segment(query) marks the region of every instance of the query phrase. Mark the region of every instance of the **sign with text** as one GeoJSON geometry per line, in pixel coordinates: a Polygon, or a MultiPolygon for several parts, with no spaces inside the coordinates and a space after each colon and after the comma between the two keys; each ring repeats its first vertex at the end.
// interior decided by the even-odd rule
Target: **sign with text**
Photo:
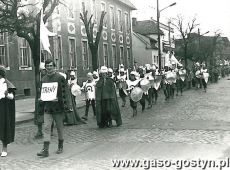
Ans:
{"type": "Polygon", "coordinates": [[[57,82],[54,82],[50,83],[42,83],[41,96],[41,100],[44,101],[55,101],[57,100],[57,96],[58,84],[57,82]]]}

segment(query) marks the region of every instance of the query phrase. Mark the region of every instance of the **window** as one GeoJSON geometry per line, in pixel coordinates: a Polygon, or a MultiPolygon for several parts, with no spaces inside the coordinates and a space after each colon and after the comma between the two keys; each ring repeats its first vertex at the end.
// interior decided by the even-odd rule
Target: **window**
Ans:
{"type": "Polygon", "coordinates": [[[75,38],[69,38],[69,53],[70,65],[71,69],[73,69],[77,67],[77,61],[76,50],[75,46],[76,48],[75,42],[75,38]]]}
{"type": "Polygon", "coordinates": [[[131,52],[129,47],[127,47],[127,66],[129,69],[130,63],[132,63],[131,58],[131,52]]]}
{"type": "Polygon", "coordinates": [[[94,21],[94,23],[97,23],[97,15],[96,10],[97,12],[96,7],[96,0],[91,0],[91,13],[93,16],[92,21],[94,21]]]}
{"type": "Polygon", "coordinates": [[[57,39],[57,54],[56,54],[58,61],[58,67],[59,69],[63,68],[63,63],[62,48],[62,41],[61,36],[58,36],[57,39]]]}
{"type": "Polygon", "coordinates": [[[101,65],[101,64],[100,51],[99,53],[100,48],[98,48],[98,54],[97,54],[98,56],[97,61],[99,69],[101,65]]]}
{"type": "Polygon", "coordinates": [[[124,50],[123,46],[120,46],[120,64],[124,64],[124,50]]]}
{"type": "Polygon", "coordinates": [[[83,40],[82,43],[82,59],[83,63],[82,61],[83,67],[83,69],[88,69],[89,67],[89,61],[88,48],[88,44],[87,40],[83,40]]]}
{"type": "Polygon", "coordinates": [[[125,25],[126,33],[130,33],[130,27],[129,20],[129,16],[127,12],[125,14],[125,25]]]}
{"type": "Polygon", "coordinates": [[[112,60],[113,64],[112,62],[113,66],[113,69],[117,67],[118,66],[117,61],[117,56],[116,49],[116,45],[112,45],[112,60]]]}
{"type": "Polygon", "coordinates": [[[103,44],[103,53],[104,61],[104,65],[108,67],[109,66],[109,62],[108,51],[108,44],[103,44]]]}
{"type": "MultiPolygon", "coordinates": [[[[104,10],[106,13],[106,6],[105,2],[101,2],[101,9],[102,13],[104,10]]],[[[104,16],[103,25],[106,29],[107,27],[107,15],[104,16]]]]}
{"type": "Polygon", "coordinates": [[[30,48],[27,41],[25,41],[27,40],[23,38],[19,38],[19,47],[20,53],[19,58],[20,56],[19,61],[20,59],[19,64],[19,66],[22,68],[31,67],[31,53],[30,48]]]}
{"type": "Polygon", "coordinates": [[[154,55],[154,63],[158,63],[157,60],[157,56],[154,55]]]}
{"type": "Polygon", "coordinates": [[[118,10],[118,29],[121,33],[123,31],[122,22],[122,11],[120,10],[118,10]]]}
{"type": "Polygon", "coordinates": [[[72,1],[69,2],[68,11],[68,18],[73,19],[74,17],[74,2],[72,1]]]}
{"type": "Polygon", "coordinates": [[[114,7],[112,6],[110,6],[110,23],[111,29],[115,30],[115,18],[114,7]]]}
{"type": "Polygon", "coordinates": [[[9,60],[8,55],[8,51],[7,47],[8,49],[7,43],[8,45],[7,38],[7,33],[0,33],[0,65],[4,65],[5,67],[9,67],[9,60]]]}

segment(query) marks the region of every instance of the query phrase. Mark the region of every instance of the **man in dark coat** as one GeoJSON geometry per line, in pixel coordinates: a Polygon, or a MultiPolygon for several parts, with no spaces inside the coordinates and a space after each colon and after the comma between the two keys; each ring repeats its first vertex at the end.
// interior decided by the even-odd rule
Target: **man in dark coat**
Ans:
{"type": "Polygon", "coordinates": [[[14,85],[6,79],[5,78],[6,71],[4,66],[0,66],[0,140],[2,141],[3,145],[2,154],[1,152],[1,157],[3,157],[7,156],[7,145],[10,143],[14,142],[15,132],[15,100],[14,98],[16,89],[14,85]]]}
{"type": "Polygon", "coordinates": [[[110,127],[112,126],[112,120],[115,120],[118,127],[119,126],[122,124],[122,121],[119,107],[117,99],[116,91],[113,79],[107,77],[107,74],[108,70],[106,66],[102,66],[100,72],[101,76],[99,80],[96,85],[96,106],[97,126],[98,124],[99,128],[110,127]]]}

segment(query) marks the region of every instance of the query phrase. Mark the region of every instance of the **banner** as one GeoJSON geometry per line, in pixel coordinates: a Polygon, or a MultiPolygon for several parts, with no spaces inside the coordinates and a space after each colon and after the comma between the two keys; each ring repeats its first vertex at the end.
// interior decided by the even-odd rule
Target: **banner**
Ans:
{"type": "Polygon", "coordinates": [[[41,9],[41,13],[40,26],[40,41],[42,48],[51,54],[50,48],[49,37],[50,36],[55,36],[56,34],[49,31],[45,25],[43,21],[43,13],[41,9]]]}
{"type": "Polygon", "coordinates": [[[41,100],[44,101],[57,101],[57,96],[58,84],[57,82],[53,82],[51,83],[42,83],[41,96],[41,100]]]}

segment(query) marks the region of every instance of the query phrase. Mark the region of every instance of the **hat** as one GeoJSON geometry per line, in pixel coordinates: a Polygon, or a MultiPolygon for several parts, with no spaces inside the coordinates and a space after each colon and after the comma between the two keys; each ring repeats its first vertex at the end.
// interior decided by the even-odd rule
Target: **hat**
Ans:
{"type": "Polygon", "coordinates": [[[149,68],[152,70],[156,70],[156,66],[154,65],[153,65],[149,68]]]}
{"type": "Polygon", "coordinates": [[[0,66],[0,76],[1,74],[4,78],[5,77],[6,71],[6,70],[5,66],[1,65],[0,66]]]}
{"type": "Polygon", "coordinates": [[[71,76],[75,76],[75,72],[73,71],[71,71],[70,74],[71,76]]]}
{"type": "Polygon", "coordinates": [[[87,77],[92,77],[93,75],[90,71],[88,74],[87,72],[87,77]]]}
{"type": "Polygon", "coordinates": [[[124,68],[122,68],[121,67],[120,72],[125,72],[124,68]]]}
{"type": "Polygon", "coordinates": [[[108,72],[113,73],[113,69],[112,68],[108,68],[108,72]]]}
{"type": "Polygon", "coordinates": [[[97,71],[93,71],[93,75],[98,75],[98,72],[97,71]]]}
{"type": "Polygon", "coordinates": [[[131,71],[130,75],[136,75],[136,72],[135,71],[131,71]]]}
{"type": "Polygon", "coordinates": [[[151,67],[150,64],[145,64],[146,70],[150,70],[151,67]]]}
{"type": "Polygon", "coordinates": [[[87,78],[93,79],[93,75],[90,71],[88,74],[87,72],[87,78]]]}
{"type": "Polygon", "coordinates": [[[100,70],[100,73],[107,73],[108,72],[108,68],[106,66],[102,66],[100,70]]]}

